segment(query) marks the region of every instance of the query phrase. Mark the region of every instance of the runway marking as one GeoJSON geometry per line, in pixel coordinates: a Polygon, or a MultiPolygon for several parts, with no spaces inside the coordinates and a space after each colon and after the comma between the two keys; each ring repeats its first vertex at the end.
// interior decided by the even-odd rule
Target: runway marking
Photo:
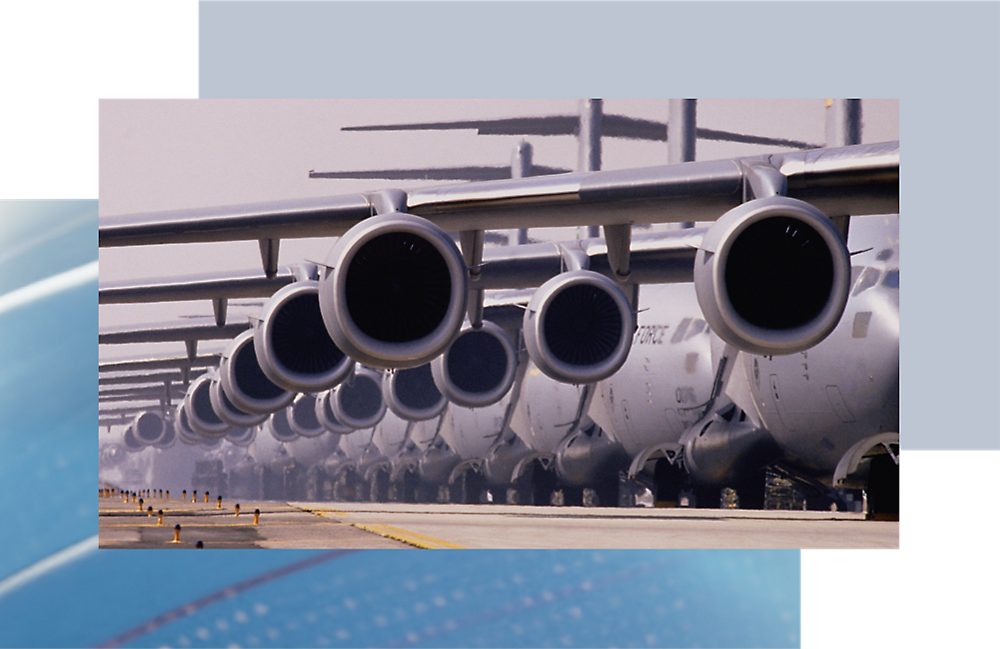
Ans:
{"type": "MultiPolygon", "coordinates": [[[[456,545],[445,541],[404,529],[384,524],[370,524],[354,523],[347,521],[337,521],[343,524],[347,524],[362,530],[414,546],[421,549],[468,549],[463,546],[456,545]]],[[[307,510],[325,518],[333,518],[334,514],[343,517],[348,517],[349,513],[332,510],[307,510]]]]}
{"type": "Polygon", "coordinates": [[[422,549],[467,549],[462,546],[457,545],[404,529],[382,524],[371,524],[351,523],[351,525],[369,532],[415,546],[422,549]]]}

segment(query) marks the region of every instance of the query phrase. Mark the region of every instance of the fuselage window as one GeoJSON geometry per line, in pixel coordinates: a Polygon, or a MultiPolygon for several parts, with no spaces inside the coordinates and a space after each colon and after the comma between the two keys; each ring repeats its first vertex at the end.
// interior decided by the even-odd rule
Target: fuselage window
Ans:
{"type": "Polygon", "coordinates": [[[885,277],[883,281],[883,286],[893,289],[899,289],[899,269],[897,268],[887,271],[885,277]]]}

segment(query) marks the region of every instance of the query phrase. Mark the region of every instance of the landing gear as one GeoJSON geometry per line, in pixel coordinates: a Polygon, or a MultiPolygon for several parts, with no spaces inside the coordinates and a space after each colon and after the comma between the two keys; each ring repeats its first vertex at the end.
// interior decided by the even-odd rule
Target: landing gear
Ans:
{"type": "Polygon", "coordinates": [[[665,459],[660,459],[655,462],[653,475],[654,485],[653,491],[655,507],[678,507],[680,502],[680,493],[687,485],[688,479],[682,468],[665,459]]]}
{"type": "Polygon", "coordinates": [[[378,469],[372,472],[369,481],[369,496],[368,500],[371,502],[387,502],[389,499],[389,475],[387,471],[382,469],[378,469]]]}
{"type": "Polygon", "coordinates": [[[484,477],[478,471],[470,470],[466,470],[461,473],[449,487],[452,502],[460,504],[478,504],[486,502],[486,482],[484,477]]]}
{"type": "Polygon", "coordinates": [[[896,460],[888,453],[877,455],[871,459],[868,476],[867,495],[868,508],[866,518],[870,520],[899,520],[899,466],[896,460]]]}
{"type": "Polygon", "coordinates": [[[557,479],[554,471],[546,469],[539,460],[532,460],[508,491],[506,500],[508,504],[531,505],[551,505],[553,494],[557,488],[557,479]]]}

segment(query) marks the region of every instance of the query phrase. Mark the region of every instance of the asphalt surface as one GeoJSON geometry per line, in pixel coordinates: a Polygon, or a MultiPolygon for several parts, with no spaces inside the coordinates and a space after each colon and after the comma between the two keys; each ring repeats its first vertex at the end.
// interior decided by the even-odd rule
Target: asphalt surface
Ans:
{"type": "Polygon", "coordinates": [[[235,516],[235,502],[196,502],[150,497],[141,505],[116,497],[100,499],[99,538],[100,548],[192,548],[200,540],[205,548],[366,549],[370,548],[491,549],[656,549],[665,548],[772,549],[899,548],[899,522],[865,521],[862,515],[853,513],[672,508],[608,508],[372,503],[243,502],[239,516],[235,516]],[[255,508],[262,513],[255,525],[253,513],[255,508]],[[179,542],[174,542],[176,525],[180,525],[179,542]],[[157,511],[164,511],[162,524],[158,524],[157,511]]]}

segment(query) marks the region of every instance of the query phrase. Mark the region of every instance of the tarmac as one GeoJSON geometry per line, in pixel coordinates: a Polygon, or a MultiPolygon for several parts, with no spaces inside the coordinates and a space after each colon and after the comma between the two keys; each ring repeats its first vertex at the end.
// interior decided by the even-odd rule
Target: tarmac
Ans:
{"type": "Polygon", "coordinates": [[[553,507],[484,504],[480,505],[257,501],[239,502],[240,513],[236,516],[235,503],[149,496],[141,505],[115,496],[99,498],[99,544],[101,548],[194,548],[199,541],[205,549],[259,548],[345,549],[584,548],[719,548],[734,549],[767,548],[831,549],[899,547],[899,521],[866,521],[861,513],[678,508],[553,507]],[[156,513],[163,511],[162,523],[156,513]],[[254,510],[260,511],[256,524],[254,510]]]}

